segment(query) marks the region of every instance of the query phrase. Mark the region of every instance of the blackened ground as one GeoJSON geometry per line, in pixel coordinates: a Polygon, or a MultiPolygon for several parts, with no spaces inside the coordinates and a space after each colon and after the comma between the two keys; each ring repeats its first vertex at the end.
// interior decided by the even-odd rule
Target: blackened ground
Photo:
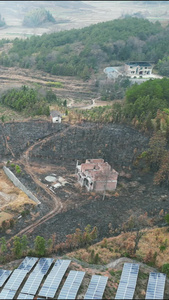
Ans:
{"type": "MultiPolygon", "coordinates": [[[[163,188],[163,189],[157,187],[153,185],[153,176],[143,176],[134,171],[133,177],[129,180],[121,177],[119,178],[117,191],[119,194],[119,197],[107,195],[103,201],[103,195],[95,196],[90,201],[88,197],[79,194],[79,202],[83,202],[76,207],[72,203],[72,210],[70,207],[68,211],[62,213],[51,219],[44,224],[36,228],[32,235],[33,239],[38,233],[46,238],[47,238],[55,231],[58,241],[64,241],[67,234],[74,233],[76,228],[80,228],[83,230],[89,223],[92,227],[97,226],[99,234],[97,239],[99,240],[109,236],[109,224],[111,223],[114,229],[118,228],[124,222],[133,214],[138,216],[147,213],[150,218],[154,221],[154,225],[160,225],[164,223],[164,221],[159,215],[161,209],[167,212],[168,210],[168,198],[166,200],[166,195],[168,196],[168,189],[163,188]],[[84,204],[85,199],[86,197],[86,203],[84,204]]],[[[59,188],[58,190],[58,196],[60,196],[59,188]]]]}
{"type": "Polygon", "coordinates": [[[75,162],[78,160],[83,161],[88,158],[103,158],[116,169],[119,171],[125,166],[130,166],[137,152],[142,152],[147,146],[148,142],[148,138],[136,130],[123,125],[111,124],[106,125],[92,124],[84,124],[80,126],[77,125],[68,127],[69,129],[64,129],[54,136],[46,143],[43,143],[40,148],[39,145],[35,146],[31,154],[31,160],[43,159],[46,162],[55,164],[56,160],[59,165],[63,165],[73,171],[75,168],[75,162]]]}
{"type": "MultiPolygon", "coordinates": [[[[115,229],[128,219],[132,214],[139,215],[146,213],[151,217],[155,224],[160,225],[163,220],[160,221],[159,212],[163,209],[166,213],[168,210],[168,189],[159,187],[153,185],[153,174],[145,174],[141,173],[133,165],[133,161],[138,154],[147,149],[149,140],[146,136],[134,129],[120,124],[110,124],[106,125],[85,123],[80,125],[52,124],[48,122],[39,121],[39,122],[28,122],[11,124],[6,124],[0,128],[5,136],[9,136],[8,141],[11,150],[17,157],[22,156],[23,150],[27,149],[29,145],[40,139],[43,143],[38,143],[29,153],[29,162],[32,168],[43,183],[46,176],[54,173],[58,176],[62,176],[68,183],[65,187],[61,187],[55,190],[56,196],[61,199],[64,208],[62,212],[36,228],[31,235],[32,239],[37,235],[41,235],[48,239],[53,233],[56,233],[58,241],[64,241],[67,234],[73,233],[77,227],[84,229],[89,223],[92,227],[97,225],[99,234],[98,241],[109,235],[109,223],[115,229]],[[103,194],[89,193],[79,187],[75,175],[75,171],[76,161],[83,162],[89,158],[104,158],[119,174],[117,189],[117,194],[107,194],[103,202],[103,194]],[[42,165],[46,166],[46,170],[42,171],[42,165]]],[[[40,208],[36,208],[35,213],[39,211],[39,218],[49,211],[49,207],[44,200],[44,191],[36,187],[32,180],[27,174],[23,172],[19,179],[43,202],[40,208]]],[[[32,222],[29,215],[25,218],[20,219],[12,232],[17,232],[32,222]]],[[[3,158],[6,158],[5,152],[6,150],[4,137],[4,142],[0,149],[0,153],[3,158]]],[[[49,199],[49,204],[53,200],[49,199]]]]}

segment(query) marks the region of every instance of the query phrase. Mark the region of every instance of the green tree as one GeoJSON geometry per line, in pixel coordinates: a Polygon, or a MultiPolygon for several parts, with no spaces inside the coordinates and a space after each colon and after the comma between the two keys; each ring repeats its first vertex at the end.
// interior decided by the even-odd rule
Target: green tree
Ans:
{"type": "Polygon", "coordinates": [[[168,275],[166,276],[169,276],[169,263],[165,263],[167,264],[163,264],[162,268],[162,272],[168,275]]]}
{"type": "Polygon", "coordinates": [[[6,259],[7,249],[6,241],[5,237],[2,237],[0,240],[1,247],[0,250],[1,255],[0,256],[0,260],[3,264],[4,263],[6,259]]]}
{"type": "Polygon", "coordinates": [[[157,64],[157,68],[159,72],[160,75],[165,76],[169,76],[169,55],[168,57],[164,57],[162,60],[160,59],[157,64]]]}
{"type": "Polygon", "coordinates": [[[22,242],[20,237],[16,236],[15,235],[13,245],[13,249],[12,249],[13,251],[13,255],[14,253],[15,257],[20,258],[22,255],[22,242]]]}
{"type": "Polygon", "coordinates": [[[81,73],[81,78],[85,81],[89,79],[90,77],[90,70],[88,66],[85,66],[82,72],[81,73]]]}
{"type": "Polygon", "coordinates": [[[164,218],[168,225],[169,225],[169,214],[166,214],[164,218]]]}
{"type": "Polygon", "coordinates": [[[3,114],[1,117],[1,120],[4,124],[5,118],[5,116],[3,114]]]}
{"type": "Polygon", "coordinates": [[[1,247],[1,253],[5,253],[7,250],[6,240],[5,237],[3,237],[0,239],[1,247]]]}
{"type": "Polygon", "coordinates": [[[26,253],[27,252],[28,244],[28,240],[26,235],[23,235],[21,240],[22,246],[23,253],[24,251],[26,253]]]}
{"type": "Polygon", "coordinates": [[[46,242],[44,238],[40,236],[37,236],[35,239],[34,243],[34,247],[36,252],[38,256],[42,256],[45,255],[46,251],[46,242]]]}
{"type": "Polygon", "coordinates": [[[6,230],[8,226],[7,222],[4,220],[2,221],[2,225],[1,225],[4,231],[5,230],[6,230]]]}

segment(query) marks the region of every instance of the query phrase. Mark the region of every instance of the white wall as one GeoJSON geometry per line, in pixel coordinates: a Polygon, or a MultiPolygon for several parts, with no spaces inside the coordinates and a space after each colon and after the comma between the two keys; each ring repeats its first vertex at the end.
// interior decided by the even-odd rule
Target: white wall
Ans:
{"type": "Polygon", "coordinates": [[[52,120],[53,123],[61,123],[61,117],[53,117],[52,120]]]}

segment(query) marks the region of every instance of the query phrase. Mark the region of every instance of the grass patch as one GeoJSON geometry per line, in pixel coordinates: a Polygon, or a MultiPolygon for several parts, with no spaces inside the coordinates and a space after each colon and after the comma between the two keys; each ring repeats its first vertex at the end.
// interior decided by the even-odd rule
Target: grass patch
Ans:
{"type": "Polygon", "coordinates": [[[115,276],[115,272],[112,270],[110,271],[109,272],[111,276],[115,276]]]}
{"type": "Polygon", "coordinates": [[[45,84],[49,87],[62,88],[64,87],[62,83],[60,82],[48,82],[45,84]]]}
{"type": "Polygon", "coordinates": [[[139,275],[138,275],[140,279],[147,279],[149,276],[149,274],[147,274],[141,271],[139,271],[139,275]]]}

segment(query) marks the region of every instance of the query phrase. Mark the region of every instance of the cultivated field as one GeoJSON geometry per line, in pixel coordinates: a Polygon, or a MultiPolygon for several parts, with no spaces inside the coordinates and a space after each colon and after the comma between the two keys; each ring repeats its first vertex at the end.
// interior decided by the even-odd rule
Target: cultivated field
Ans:
{"type": "Polygon", "coordinates": [[[169,20],[168,5],[164,3],[160,4],[160,0],[156,5],[149,4],[146,0],[146,5],[141,1],[124,1],[68,1],[64,3],[64,1],[32,1],[31,3],[28,1],[0,1],[0,9],[2,17],[5,19],[7,26],[0,29],[0,38],[5,38],[14,39],[15,37],[22,38],[30,37],[32,35],[41,35],[44,33],[48,33],[75,28],[82,28],[89,25],[116,19],[126,14],[132,15],[139,12],[146,18],[152,21],[159,21],[166,25],[168,24],[169,20]],[[34,28],[23,27],[22,23],[25,13],[38,7],[45,7],[49,11],[50,11],[56,20],[56,24],[46,24],[40,27],[34,28]]]}

